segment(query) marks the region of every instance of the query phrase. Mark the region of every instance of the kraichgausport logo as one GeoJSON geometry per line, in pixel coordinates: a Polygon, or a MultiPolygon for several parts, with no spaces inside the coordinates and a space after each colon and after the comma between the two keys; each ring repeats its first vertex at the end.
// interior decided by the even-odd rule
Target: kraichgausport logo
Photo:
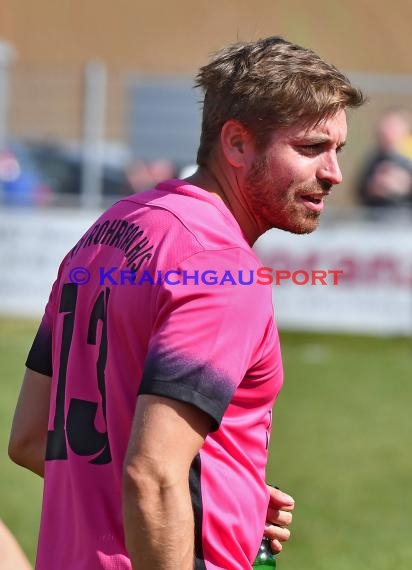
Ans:
{"type": "Polygon", "coordinates": [[[86,285],[94,276],[101,286],[140,286],[149,285],[153,286],[165,284],[171,286],[198,286],[203,284],[208,286],[237,285],[243,286],[260,285],[280,285],[288,281],[298,286],[309,285],[330,285],[335,286],[339,284],[339,275],[343,274],[343,270],[297,270],[293,272],[286,270],[277,270],[263,266],[255,270],[244,269],[219,271],[209,269],[188,271],[184,270],[158,270],[153,273],[147,270],[138,273],[134,271],[113,267],[107,268],[99,267],[96,275],[92,276],[90,270],[85,267],[75,267],[69,271],[69,280],[73,283],[80,285],[86,285]]]}

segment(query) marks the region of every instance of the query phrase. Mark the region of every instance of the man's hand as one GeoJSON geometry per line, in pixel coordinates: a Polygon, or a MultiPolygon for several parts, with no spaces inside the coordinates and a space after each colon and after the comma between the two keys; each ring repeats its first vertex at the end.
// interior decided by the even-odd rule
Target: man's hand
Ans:
{"type": "Polygon", "coordinates": [[[290,532],[286,527],[290,525],[292,521],[292,512],[294,508],[294,499],[280,490],[268,485],[268,487],[270,494],[267,517],[267,521],[265,527],[264,536],[271,540],[271,547],[274,553],[278,553],[282,550],[282,546],[281,542],[287,541],[290,536],[290,532]]]}

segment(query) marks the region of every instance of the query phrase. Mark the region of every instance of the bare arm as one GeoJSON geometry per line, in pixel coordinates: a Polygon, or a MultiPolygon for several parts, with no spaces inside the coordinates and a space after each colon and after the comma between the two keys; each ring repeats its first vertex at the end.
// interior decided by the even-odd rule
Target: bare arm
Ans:
{"type": "Polygon", "coordinates": [[[31,566],[16,540],[4,523],[0,519],[0,568],[3,570],[32,570],[31,566]]]}
{"type": "Polygon", "coordinates": [[[140,395],[138,402],[124,468],[124,482],[123,502],[126,543],[134,569],[145,570],[160,568],[167,570],[192,570],[194,562],[194,520],[189,487],[189,474],[191,463],[202,445],[211,425],[210,417],[193,406],[166,398],[150,395],[140,395]]]}
{"type": "Polygon", "coordinates": [[[44,466],[47,436],[51,378],[27,368],[14,415],[8,449],[10,458],[16,463],[32,471],[40,476],[44,476],[44,466]]]}

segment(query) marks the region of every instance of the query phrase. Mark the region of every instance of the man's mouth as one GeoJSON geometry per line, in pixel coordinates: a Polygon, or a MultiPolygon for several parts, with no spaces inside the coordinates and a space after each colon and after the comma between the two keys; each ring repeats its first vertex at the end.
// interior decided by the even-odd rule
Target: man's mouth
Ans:
{"type": "Polygon", "coordinates": [[[324,204],[324,197],[328,194],[318,193],[312,194],[304,194],[300,196],[302,201],[307,208],[311,210],[319,213],[323,210],[324,204]]]}

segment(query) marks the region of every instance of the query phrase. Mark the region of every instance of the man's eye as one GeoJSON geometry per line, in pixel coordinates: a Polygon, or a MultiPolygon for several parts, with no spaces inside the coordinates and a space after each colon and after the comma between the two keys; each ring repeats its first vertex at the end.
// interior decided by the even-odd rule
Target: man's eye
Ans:
{"type": "Polygon", "coordinates": [[[304,153],[309,154],[317,154],[323,151],[323,145],[321,144],[315,143],[317,144],[302,145],[300,148],[304,153]]]}

